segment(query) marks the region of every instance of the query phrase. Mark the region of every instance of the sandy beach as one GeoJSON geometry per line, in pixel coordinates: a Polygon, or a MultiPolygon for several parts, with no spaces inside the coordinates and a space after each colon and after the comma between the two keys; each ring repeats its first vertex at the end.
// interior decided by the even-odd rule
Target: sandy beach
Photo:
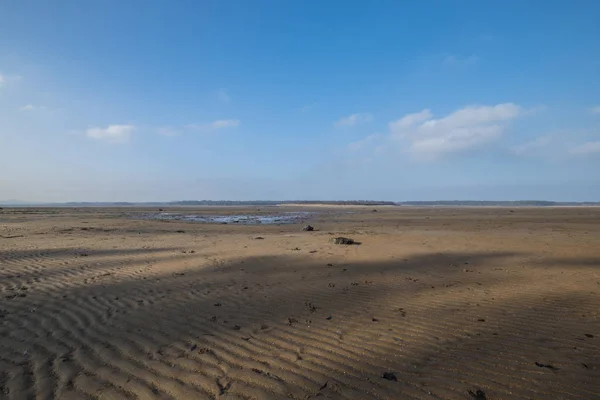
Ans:
{"type": "Polygon", "coordinates": [[[253,214],[264,215],[289,211],[316,212],[293,224],[214,224],[142,218],[157,209],[98,208],[6,209],[0,211],[0,399],[409,399],[600,399],[600,208],[432,208],[386,207],[345,208],[327,207],[277,207],[170,209],[163,212],[205,215],[253,214]],[[330,240],[337,236],[352,238],[361,245],[335,245],[330,240]],[[311,233],[301,230],[307,222],[317,229],[311,233]]]}

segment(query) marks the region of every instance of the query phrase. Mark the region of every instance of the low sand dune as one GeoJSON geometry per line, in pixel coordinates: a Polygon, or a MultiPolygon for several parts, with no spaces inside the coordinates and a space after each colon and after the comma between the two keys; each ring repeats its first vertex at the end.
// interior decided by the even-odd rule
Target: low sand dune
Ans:
{"type": "Polygon", "coordinates": [[[263,226],[222,225],[134,219],[139,210],[113,209],[0,210],[0,399],[347,399],[600,399],[600,208],[547,209],[442,209],[380,208],[376,214],[370,208],[349,213],[321,208],[309,221],[318,230],[303,233],[301,224],[263,226]],[[356,239],[362,245],[340,246],[330,242],[335,235],[356,239]]]}

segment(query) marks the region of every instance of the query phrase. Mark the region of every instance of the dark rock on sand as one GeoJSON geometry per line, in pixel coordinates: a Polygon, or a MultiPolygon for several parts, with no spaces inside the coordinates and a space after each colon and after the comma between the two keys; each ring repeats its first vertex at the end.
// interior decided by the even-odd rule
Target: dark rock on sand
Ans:
{"type": "Polygon", "coordinates": [[[303,231],[314,231],[314,227],[310,225],[307,225],[303,227],[303,231]]]}
{"type": "Polygon", "coordinates": [[[468,392],[473,399],[478,400],[487,400],[486,394],[483,391],[479,389],[474,392],[470,390],[468,392]]]}
{"type": "Polygon", "coordinates": [[[355,244],[355,241],[354,240],[350,238],[341,237],[337,237],[331,239],[334,244],[343,245],[350,245],[355,244]]]}
{"type": "Polygon", "coordinates": [[[391,381],[398,381],[397,378],[394,373],[390,372],[385,372],[382,376],[382,378],[391,381]]]}

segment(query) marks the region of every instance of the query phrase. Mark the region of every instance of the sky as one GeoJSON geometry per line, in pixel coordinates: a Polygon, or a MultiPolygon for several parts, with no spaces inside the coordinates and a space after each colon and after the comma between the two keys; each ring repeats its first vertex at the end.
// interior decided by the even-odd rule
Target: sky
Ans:
{"type": "Polygon", "coordinates": [[[92,201],[249,200],[515,200],[600,201],[600,2],[595,0],[417,1],[252,1],[120,0],[86,1],[0,0],[0,200],[15,199],[34,202],[92,201]]]}

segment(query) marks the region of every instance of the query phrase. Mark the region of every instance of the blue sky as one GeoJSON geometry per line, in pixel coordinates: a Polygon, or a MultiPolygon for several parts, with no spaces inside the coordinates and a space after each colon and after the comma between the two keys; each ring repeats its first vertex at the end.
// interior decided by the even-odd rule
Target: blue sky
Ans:
{"type": "Polygon", "coordinates": [[[186,199],[383,199],[388,200],[499,199],[600,200],[600,2],[590,1],[349,1],[29,1],[0,1],[0,198],[32,201],[156,201],[186,199]]]}

